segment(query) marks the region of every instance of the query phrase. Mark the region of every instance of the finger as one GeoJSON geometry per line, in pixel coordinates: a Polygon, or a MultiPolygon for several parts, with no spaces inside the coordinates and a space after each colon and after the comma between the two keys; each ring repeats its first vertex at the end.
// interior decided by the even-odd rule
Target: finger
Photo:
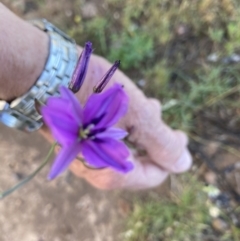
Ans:
{"type": "Polygon", "coordinates": [[[167,171],[177,173],[185,171],[189,169],[191,165],[192,161],[191,157],[187,149],[187,143],[188,143],[186,135],[180,131],[174,131],[163,122],[160,117],[160,106],[155,103],[153,105],[153,100],[149,100],[145,98],[139,98],[138,101],[135,99],[130,102],[130,108],[131,112],[125,119],[125,129],[133,128],[129,136],[129,140],[137,145],[137,146],[146,150],[151,160],[158,165],[167,171]]]}
{"type": "Polygon", "coordinates": [[[178,173],[183,172],[189,169],[191,165],[192,161],[191,156],[186,148],[188,141],[186,136],[183,132],[179,131],[174,131],[170,128],[163,122],[159,123],[159,127],[155,128],[155,130],[146,134],[146,138],[143,142],[144,148],[147,150],[148,154],[153,161],[158,164],[165,169],[171,172],[178,173]]]}
{"type": "Polygon", "coordinates": [[[76,160],[71,164],[70,168],[73,173],[79,177],[86,179],[90,183],[94,186],[100,189],[108,190],[117,189],[130,189],[134,190],[150,188],[155,187],[161,184],[165,180],[168,175],[168,173],[157,166],[148,160],[142,158],[137,160],[133,160],[134,164],[134,169],[130,173],[124,174],[118,172],[110,168],[106,168],[101,170],[93,170],[88,168],[84,166],[82,162],[76,160]]]}
{"type": "Polygon", "coordinates": [[[153,107],[158,114],[159,112],[159,118],[161,115],[161,110],[162,110],[161,106],[160,101],[154,98],[148,98],[149,104],[152,105],[152,109],[153,107]]]}
{"type": "Polygon", "coordinates": [[[137,190],[151,188],[155,187],[163,183],[167,177],[168,176],[168,172],[167,172],[162,169],[157,165],[156,165],[147,159],[135,162],[135,167],[134,172],[132,172],[126,175],[123,179],[122,187],[128,189],[137,190]]]}
{"type": "Polygon", "coordinates": [[[164,123],[159,123],[159,127],[154,128],[154,131],[145,131],[144,135],[137,135],[138,129],[135,127],[136,133],[134,134],[142,137],[138,138],[137,141],[141,147],[147,151],[148,155],[152,161],[160,166],[164,169],[171,172],[178,173],[183,172],[189,169],[192,163],[192,159],[190,154],[186,147],[188,142],[186,136],[183,132],[179,131],[175,131],[170,128],[164,123]]]}

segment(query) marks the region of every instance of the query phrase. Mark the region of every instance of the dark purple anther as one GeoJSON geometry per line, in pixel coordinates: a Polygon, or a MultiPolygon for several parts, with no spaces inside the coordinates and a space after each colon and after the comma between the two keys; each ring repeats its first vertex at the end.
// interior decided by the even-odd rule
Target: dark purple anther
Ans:
{"type": "Polygon", "coordinates": [[[83,83],[86,76],[88,65],[91,53],[92,53],[92,44],[91,42],[87,42],[86,41],[85,46],[80,56],[76,67],[74,71],[72,79],[69,84],[69,88],[73,93],[77,93],[81,87],[83,83]]]}
{"type": "Polygon", "coordinates": [[[117,60],[104,76],[102,78],[99,82],[94,88],[93,90],[95,93],[99,93],[102,92],[102,91],[105,87],[115,72],[119,66],[120,64],[120,60],[117,60]]]}

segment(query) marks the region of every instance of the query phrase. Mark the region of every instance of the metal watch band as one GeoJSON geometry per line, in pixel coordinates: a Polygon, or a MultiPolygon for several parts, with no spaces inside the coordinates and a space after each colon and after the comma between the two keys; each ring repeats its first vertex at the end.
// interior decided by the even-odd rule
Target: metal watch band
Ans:
{"type": "Polygon", "coordinates": [[[43,125],[42,118],[35,108],[35,99],[37,99],[41,102],[46,103],[47,97],[59,95],[58,89],[61,84],[67,87],[70,81],[78,59],[77,47],[74,40],[73,40],[56,27],[44,19],[30,21],[35,25],[35,26],[44,31],[49,35],[49,55],[43,71],[33,87],[24,95],[9,103],[5,101],[0,101],[0,122],[10,127],[29,132],[35,131],[43,125]]]}

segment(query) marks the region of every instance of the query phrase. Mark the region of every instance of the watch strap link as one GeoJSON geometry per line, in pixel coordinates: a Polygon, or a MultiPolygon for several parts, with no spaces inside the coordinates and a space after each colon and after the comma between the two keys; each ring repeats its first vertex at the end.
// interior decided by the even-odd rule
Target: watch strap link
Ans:
{"type": "Polygon", "coordinates": [[[23,96],[16,99],[10,103],[6,103],[5,101],[0,101],[0,118],[3,123],[8,126],[29,132],[35,131],[43,125],[42,118],[35,108],[35,99],[39,100],[40,102],[45,103],[49,97],[59,95],[59,86],[63,85],[67,87],[70,81],[78,59],[77,47],[74,40],[73,40],[60,30],[43,18],[42,20],[37,20],[31,21],[35,26],[46,32],[49,36],[49,55],[43,71],[33,87],[23,96]]]}

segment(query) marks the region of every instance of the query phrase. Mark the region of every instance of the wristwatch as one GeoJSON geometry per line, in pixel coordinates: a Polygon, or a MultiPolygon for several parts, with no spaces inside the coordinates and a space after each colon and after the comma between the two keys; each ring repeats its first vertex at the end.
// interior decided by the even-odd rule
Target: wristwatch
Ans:
{"type": "Polygon", "coordinates": [[[39,102],[45,103],[49,97],[59,95],[59,86],[63,85],[67,87],[71,79],[78,60],[78,56],[77,47],[74,40],[72,39],[48,21],[44,19],[40,19],[31,21],[33,25],[46,32],[49,37],[49,55],[43,71],[40,76],[30,90],[24,95],[14,100],[10,103],[0,100],[0,122],[6,125],[6,126],[28,132],[32,132],[39,129],[43,125],[42,117],[35,108],[35,99],[39,100],[39,102]]]}

